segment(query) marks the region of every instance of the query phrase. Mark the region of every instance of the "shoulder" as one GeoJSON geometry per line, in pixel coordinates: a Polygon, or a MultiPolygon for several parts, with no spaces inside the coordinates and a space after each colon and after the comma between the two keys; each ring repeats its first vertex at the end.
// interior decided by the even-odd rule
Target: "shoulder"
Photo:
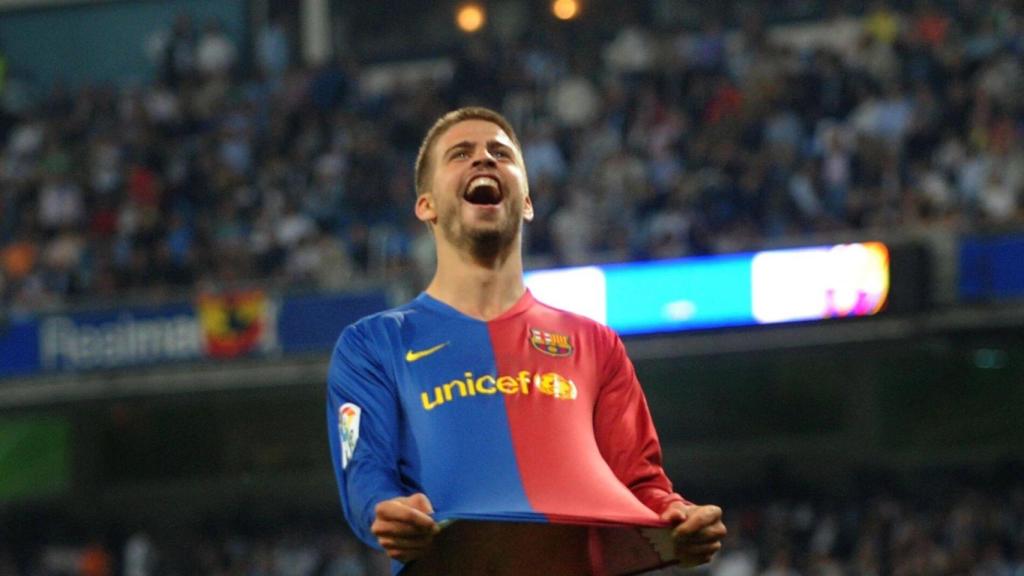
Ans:
{"type": "Polygon", "coordinates": [[[349,350],[380,350],[399,340],[404,328],[415,320],[417,316],[422,314],[422,310],[415,300],[400,306],[385,310],[366,316],[347,326],[343,329],[336,344],[336,351],[349,350]]]}
{"type": "Polygon", "coordinates": [[[421,311],[415,300],[402,305],[365,316],[344,328],[342,332],[342,337],[349,336],[367,337],[382,331],[388,331],[400,328],[414,319],[421,311]]]}
{"type": "Polygon", "coordinates": [[[560,326],[574,330],[572,331],[587,333],[603,339],[617,340],[618,336],[616,332],[606,325],[588,316],[555,307],[535,299],[535,309],[540,313],[536,315],[555,322],[560,326]]]}
{"type": "Polygon", "coordinates": [[[550,305],[537,299],[534,296],[534,314],[538,313],[550,318],[554,318],[562,322],[582,327],[588,327],[593,328],[604,327],[599,322],[587,316],[550,305]]]}
{"type": "Polygon", "coordinates": [[[337,339],[330,361],[328,382],[343,380],[353,373],[359,374],[362,379],[372,375],[377,375],[383,380],[393,377],[393,366],[402,355],[402,334],[412,315],[416,314],[417,308],[414,301],[404,305],[368,315],[345,327],[337,339]]]}

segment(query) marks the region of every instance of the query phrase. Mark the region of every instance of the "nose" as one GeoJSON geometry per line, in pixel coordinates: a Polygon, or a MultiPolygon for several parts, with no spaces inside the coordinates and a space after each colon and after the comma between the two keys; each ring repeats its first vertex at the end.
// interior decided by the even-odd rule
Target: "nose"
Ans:
{"type": "Polygon", "coordinates": [[[473,168],[481,166],[488,167],[495,167],[497,164],[495,159],[488,150],[485,149],[477,154],[472,163],[473,168]]]}

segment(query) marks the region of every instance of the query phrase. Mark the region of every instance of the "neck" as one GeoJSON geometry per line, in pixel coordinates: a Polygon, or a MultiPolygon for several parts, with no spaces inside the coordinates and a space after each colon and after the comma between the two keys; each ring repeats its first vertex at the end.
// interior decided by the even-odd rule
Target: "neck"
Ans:
{"type": "Polygon", "coordinates": [[[487,321],[499,316],[513,306],[525,292],[520,241],[518,237],[513,244],[493,258],[479,259],[438,239],[437,248],[438,263],[435,275],[425,292],[432,297],[471,317],[487,321]]]}

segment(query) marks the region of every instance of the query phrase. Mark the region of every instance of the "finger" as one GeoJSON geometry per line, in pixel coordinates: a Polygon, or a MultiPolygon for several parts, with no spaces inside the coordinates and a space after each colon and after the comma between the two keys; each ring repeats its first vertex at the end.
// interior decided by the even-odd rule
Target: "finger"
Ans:
{"type": "Polygon", "coordinates": [[[404,522],[383,520],[377,519],[371,526],[371,533],[378,537],[407,538],[411,539],[432,536],[436,533],[432,528],[420,526],[404,522]]]}
{"type": "Polygon", "coordinates": [[[691,548],[676,551],[676,556],[680,563],[684,567],[695,567],[710,562],[721,547],[720,543],[706,544],[691,548]]]}
{"type": "Polygon", "coordinates": [[[709,563],[712,559],[714,555],[709,555],[705,556],[685,557],[678,557],[681,568],[691,568],[703,565],[709,563]]]}
{"type": "Polygon", "coordinates": [[[412,538],[389,536],[383,536],[378,538],[379,544],[384,548],[389,550],[393,549],[406,551],[425,550],[432,544],[432,538],[428,536],[424,538],[412,538]]]}
{"type": "Polygon", "coordinates": [[[714,542],[695,544],[689,544],[682,546],[677,555],[684,557],[698,558],[699,557],[708,557],[713,555],[719,551],[722,547],[722,543],[719,541],[714,542]]]}
{"type": "Polygon", "coordinates": [[[408,497],[400,498],[400,501],[404,499],[409,506],[413,508],[421,511],[427,514],[433,514],[434,510],[430,501],[424,493],[417,493],[408,497]]]}
{"type": "Polygon", "coordinates": [[[371,531],[375,536],[404,537],[414,538],[418,537],[431,536],[437,532],[433,527],[416,525],[407,522],[376,519],[371,526],[371,531]]]}
{"type": "Polygon", "coordinates": [[[719,541],[725,538],[727,534],[727,530],[724,524],[720,521],[705,527],[691,534],[680,534],[679,539],[684,540],[688,542],[699,543],[719,541]]]}
{"type": "Polygon", "coordinates": [[[394,519],[388,516],[379,516],[371,526],[371,530],[375,529],[383,534],[409,535],[422,534],[428,534],[433,532],[431,525],[423,522],[414,522],[406,518],[394,519]]]}
{"type": "Polygon", "coordinates": [[[673,503],[670,507],[663,511],[660,517],[661,520],[677,524],[684,522],[687,518],[687,512],[689,508],[679,503],[673,503]]]}
{"type": "Polygon", "coordinates": [[[721,521],[722,511],[718,506],[710,505],[702,506],[690,512],[687,519],[673,530],[673,537],[681,537],[694,534],[706,527],[712,525],[721,521]]]}
{"type": "Polygon", "coordinates": [[[430,531],[434,530],[436,524],[432,518],[424,512],[399,501],[393,500],[381,502],[375,509],[377,519],[389,522],[404,523],[423,530],[430,531]]]}
{"type": "Polygon", "coordinates": [[[425,554],[425,550],[411,550],[389,549],[385,549],[386,555],[390,558],[404,563],[408,563],[421,557],[425,554]]]}

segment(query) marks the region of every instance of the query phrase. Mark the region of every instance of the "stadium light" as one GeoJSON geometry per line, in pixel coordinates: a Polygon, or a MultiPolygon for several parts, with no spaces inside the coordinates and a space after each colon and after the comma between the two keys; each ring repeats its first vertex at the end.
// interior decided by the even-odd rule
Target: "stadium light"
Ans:
{"type": "Polygon", "coordinates": [[[577,0],[554,0],[551,5],[551,10],[555,17],[561,20],[566,21],[574,19],[579,15],[580,5],[577,0]]]}
{"type": "Polygon", "coordinates": [[[459,6],[456,12],[456,23],[460,30],[466,33],[474,33],[480,30],[484,25],[486,21],[486,12],[481,4],[470,2],[459,6]]]}

